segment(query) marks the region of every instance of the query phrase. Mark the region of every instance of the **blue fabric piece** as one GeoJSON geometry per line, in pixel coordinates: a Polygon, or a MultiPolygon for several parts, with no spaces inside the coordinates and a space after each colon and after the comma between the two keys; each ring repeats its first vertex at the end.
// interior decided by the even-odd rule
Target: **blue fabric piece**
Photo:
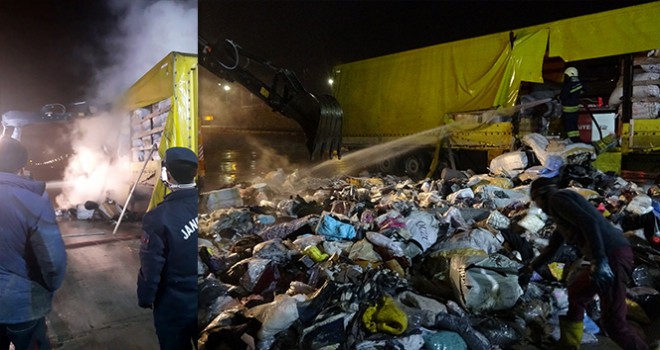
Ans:
{"type": "Polygon", "coordinates": [[[355,238],[356,234],[355,228],[351,225],[340,221],[329,215],[324,215],[320,221],[317,230],[317,234],[323,235],[330,240],[341,240],[339,239],[349,240],[355,238]]]}
{"type": "Polygon", "coordinates": [[[556,177],[559,173],[560,169],[564,164],[563,160],[560,156],[554,155],[550,155],[546,161],[545,168],[539,171],[539,176],[543,177],[550,178],[556,177]]]}
{"type": "Polygon", "coordinates": [[[584,331],[591,334],[598,334],[600,331],[600,329],[596,323],[585,313],[584,322],[584,331]]]}

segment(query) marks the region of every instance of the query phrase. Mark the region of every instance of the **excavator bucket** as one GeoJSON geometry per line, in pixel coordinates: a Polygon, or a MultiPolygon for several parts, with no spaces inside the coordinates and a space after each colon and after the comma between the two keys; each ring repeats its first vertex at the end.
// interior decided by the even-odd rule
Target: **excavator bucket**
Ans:
{"type": "Polygon", "coordinates": [[[308,93],[295,95],[289,102],[281,107],[281,113],[295,120],[302,128],[306,137],[306,146],[312,159],[324,158],[327,153],[328,158],[332,158],[335,152],[339,159],[341,156],[341,134],[343,111],[336,99],[332,96],[328,95],[322,95],[318,96],[308,93]]]}

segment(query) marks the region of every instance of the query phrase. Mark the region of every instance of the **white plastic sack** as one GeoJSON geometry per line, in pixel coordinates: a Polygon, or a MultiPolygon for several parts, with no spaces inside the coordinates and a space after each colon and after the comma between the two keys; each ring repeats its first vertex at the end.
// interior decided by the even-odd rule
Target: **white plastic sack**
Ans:
{"type": "Polygon", "coordinates": [[[530,199],[526,193],[519,191],[515,189],[504,189],[496,186],[490,185],[480,186],[476,193],[482,193],[483,198],[486,198],[492,201],[498,209],[502,209],[515,202],[527,203],[530,199]]]}
{"type": "Polygon", "coordinates": [[[456,297],[467,310],[478,314],[484,312],[509,309],[514,306],[523,292],[518,282],[518,264],[501,254],[493,254],[488,256],[470,255],[456,255],[451,258],[450,269],[450,279],[456,297]]]}
{"type": "Polygon", "coordinates": [[[538,133],[529,133],[531,134],[524,135],[522,140],[524,144],[530,147],[542,165],[544,164],[547,156],[547,152],[546,150],[549,144],[548,139],[544,136],[538,133]]]}
{"type": "Polygon", "coordinates": [[[510,219],[501,213],[497,210],[493,210],[486,220],[487,225],[491,226],[491,227],[496,229],[499,230],[508,228],[510,224],[510,219]]]}
{"type": "Polygon", "coordinates": [[[516,151],[512,152],[508,152],[496,157],[492,160],[491,160],[489,168],[492,174],[514,177],[521,173],[527,167],[528,163],[528,159],[526,153],[522,151],[516,151]]]}
{"type": "Polygon", "coordinates": [[[290,327],[299,317],[297,303],[305,300],[305,297],[301,295],[294,296],[290,296],[286,294],[280,294],[275,296],[274,302],[259,305],[252,308],[247,311],[247,315],[255,318],[261,322],[262,326],[257,335],[258,339],[263,340],[272,338],[278,333],[290,327]]]}
{"type": "Polygon", "coordinates": [[[653,119],[657,118],[660,111],[660,103],[654,102],[634,102],[632,105],[632,119],[653,119]]]}
{"type": "Polygon", "coordinates": [[[447,196],[447,200],[451,202],[452,204],[456,202],[456,200],[457,200],[461,198],[474,198],[474,193],[471,188],[464,188],[450,194],[447,196]]]}
{"type": "Polygon", "coordinates": [[[406,228],[410,232],[412,240],[417,241],[424,251],[434,244],[438,240],[439,223],[433,214],[417,210],[413,210],[410,215],[405,218],[406,228]]]}
{"type": "Polygon", "coordinates": [[[524,218],[517,222],[519,225],[524,228],[530,233],[534,234],[538,232],[545,226],[545,222],[538,216],[533,214],[527,214],[524,218]]]}
{"type": "Polygon", "coordinates": [[[444,240],[439,243],[438,251],[443,251],[448,252],[468,249],[473,250],[482,250],[487,253],[493,253],[501,249],[504,239],[500,233],[494,234],[487,230],[481,228],[477,228],[469,231],[461,231],[444,240]]]}

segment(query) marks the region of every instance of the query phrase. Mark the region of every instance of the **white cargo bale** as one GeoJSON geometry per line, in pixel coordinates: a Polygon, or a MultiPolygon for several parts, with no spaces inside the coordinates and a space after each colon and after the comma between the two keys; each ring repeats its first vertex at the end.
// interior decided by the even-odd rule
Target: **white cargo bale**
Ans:
{"type": "MultiPolygon", "coordinates": [[[[652,97],[656,97],[660,96],[660,88],[656,85],[640,85],[638,86],[633,86],[633,97],[640,98],[652,97]]],[[[610,96],[609,101],[609,106],[616,107],[620,105],[622,101],[623,87],[617,86],[613,91],[610,96]]]]}
{"type": "Polygon", "coordinates": [[[520,174],[528,165],[528,159],[526,153],[522,151],[516,151],[512,152],[508,152],[494,158],[490,163],[490,171],[495,175],[502,175],[510,177],[514,177],[520,174]]]}
{"type": "Polygon", "coordinates": [[[658,118],[660,111],[660,103],[654,102],[636,102],[632,104],[632,119],[653,119],[658,118]]]}
{"type": "Polygon", "coordinates": [[[243,201],[240,194],[240,190],[236,187],[230,188],[217,190],[201,194],[203,195],[201,200],[206,212],[212,212],[218,209],[237,207],[243,206],[243,201]]]}

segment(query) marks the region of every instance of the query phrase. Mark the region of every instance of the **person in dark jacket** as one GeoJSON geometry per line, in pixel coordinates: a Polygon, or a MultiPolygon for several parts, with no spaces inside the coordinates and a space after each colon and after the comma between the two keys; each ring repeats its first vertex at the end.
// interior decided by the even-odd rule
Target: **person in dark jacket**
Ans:
{"type": "Polygon", "coordinates": [[[572,244],[578,248],[585,259],[591,263],[591,269],[580,270],[568,286],[569,309],[567,315],[560,318],[561,339],[560,344],[563,349],[579,349],[583,333],[583,321],[586,307],[596,294],[600,296],[601,310],[601,324],[611,339],[624,349],[648,349],[648,346],[627,322],[626,287],[633,269],[633,252],[629,243],[622,232],[600,214],[593,205],[578,193],[569,189],[558,189],[556,179],[542,177],[532,182],[530,190],[531,199],[557,224],[557,229],[550,238],[548,246],[530,264],[531,269],[536,270],[550,260],[564,242],[572,244]]]}
{"type": "Polygon", "coordinates": [[[54,292],[62,285],[66,267],[66,250],[56,220],[56,216],[43,182],[34,181],[18,175],[27,163],[27,151],[18,141],[4,135],[0,140],[0,340],[0,348],[8,350],[10,341],[16,349],[50,349],[46,329],[45,316],[51,309],[54,292]]]}
{"type": "Polygon", "coordinates": [[[172,192],[165,197],[162,203],[146,214],[143,219],[143,233],[140,254],[141,267],[138,276],[137,285],[138,305],[144,308],[153,308],[154,322],[161,349],[184,350],[197,346],[197,298],[198,294],[197,275],[198,198],[194,180],[197,169],[197,158],[194,152],[189,149],[180,147],[173,147],[166,150],[161,179],[172,192]]]}
{"type": "Polygon", "coordinates": [[[568,67],[564,73],[564,83],[559,96],[562,107],[562,118],[565,132],[567,137],[573,142],[581,142],[578,127],[579,108],[581,104],[580,97],[583,92],[583,86],[578,76],[578,70],[573,67],[568,67]]]}

